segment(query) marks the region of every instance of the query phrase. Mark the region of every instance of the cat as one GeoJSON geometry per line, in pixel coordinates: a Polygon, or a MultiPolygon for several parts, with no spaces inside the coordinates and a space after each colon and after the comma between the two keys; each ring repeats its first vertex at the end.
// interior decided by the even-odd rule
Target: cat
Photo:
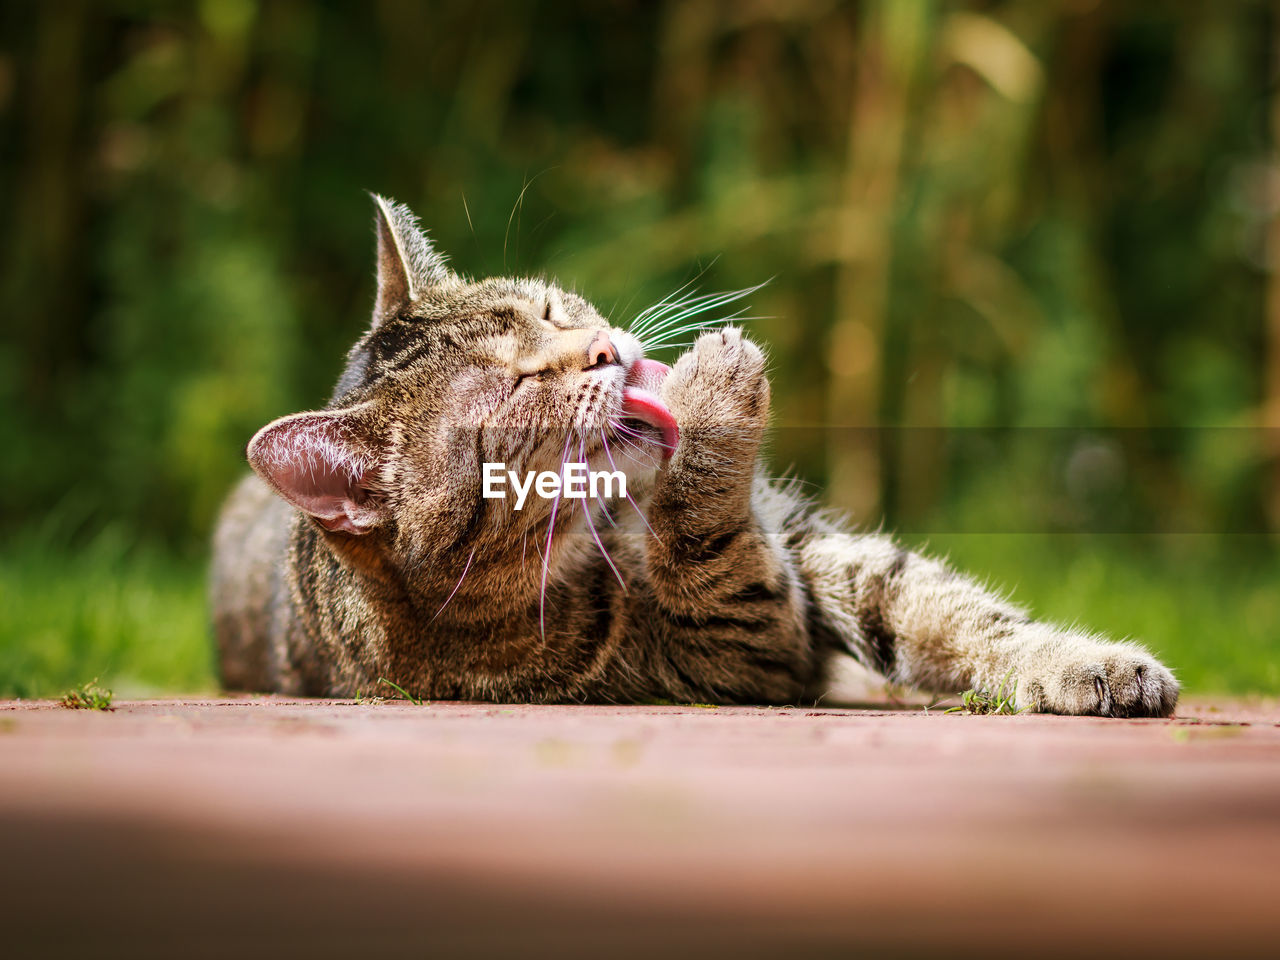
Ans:
{"type": "Polygon", "coordinates": [[[383,678],[414,697],[519,702],[677,702],[795,704],[821,698],[835,657],[849,655],[895,682],[934,691],[995,690],[1008,681],[1019,709],[1121,717],[1172,715],[1180,688],[1172,673],[1141,647],[1043,623],[935,559],[902,548],[886,535],[857,533],[798,493],[794,483],[767,479],[758,460],[771,400],[762,351],[732,325],[703,332],[671,368],[645,356],[641,339],[608,323],[584,298],[540,279],[470,280],[452,271],[407,208],[376,195],[377,289],[371,325],[353,348],[327,408],[280,418],[262,428],[247,446],[252,473],[231,493],[215,534],[211,595],[222,681],[226,689],[333,697],[373,693],[383,678]],[[567,461],[626,474],[626,499],[528,498],[521,509],[480,491],[488,463],[525,471],[560,471],[567,461]]]}

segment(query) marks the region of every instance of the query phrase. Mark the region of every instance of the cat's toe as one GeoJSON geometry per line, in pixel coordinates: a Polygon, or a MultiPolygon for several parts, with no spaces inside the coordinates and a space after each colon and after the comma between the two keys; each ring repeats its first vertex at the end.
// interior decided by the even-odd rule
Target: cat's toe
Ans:
{"type": "Polygon", "coordinates": [[[691,350],[679,359],[664,387],[663,395],[670,405],[693,420],[729,422],[743,417],[747,423],[765,418],[769,403],[769,388],[765,370],[766,364],[763,352],[736,327],[727,326],[701,335],[691,350]]]}
{"type": "Polygon", "coordinates": [[[1172,714],[1178,699],[1179,685],[1171,671],[1140,647],[1128,644],[1108,644],[1089,650],[1087,654],[1056,665],[1055,669],[1035,683],[1037,707],[1042,711],[1065,714],[1119,717],[1164,717],[1172,714]]]}
{"type": "Polygon", "coordinates": [[[1180,687],[1172,672],[1144,651],[1126,649],[1104,660],[1105,680],[1109,696],[1108,715],[1122,717],[1158,717],[1171,715],[1176,705],[1180,687]]]}
{"type": "Polygon", "coordinates": [[[744,379],[753,379],[763,376],[765,364],[763,353],[757,345],[744,336],[740,328],[729,325],[722,328],[702,334],[695,343],[694,352],[699,367],[704,369],[708,375],[734,382],[740,382],[744,379]]]}

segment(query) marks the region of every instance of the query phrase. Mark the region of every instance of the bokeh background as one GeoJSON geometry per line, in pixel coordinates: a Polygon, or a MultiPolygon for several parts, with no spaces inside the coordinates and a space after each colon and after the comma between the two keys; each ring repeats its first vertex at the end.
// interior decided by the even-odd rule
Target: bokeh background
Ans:
{"type": "Polygon", "coordinates": [[[752,298],[752,330],[771,352],[777,424],[772,455],[866,525],[883,525],[1008,589],[1038,613],[1148,640],[1195,691],[1280,692],[1280,446],[1280,18],[1267,2],[721,0],[716,2],[378,2],[66,0],[0,5],[0,451],[0,695],[43,696],[96,676],[125,694],[213,688],[203,582],[208,532],[253,430],[276,415],[321,405],[371,307],[371,189],[412,204],[462,272],[550,273],[585,294],[618,323],[690,280],[704,291],[771,282],[752,298]]]}

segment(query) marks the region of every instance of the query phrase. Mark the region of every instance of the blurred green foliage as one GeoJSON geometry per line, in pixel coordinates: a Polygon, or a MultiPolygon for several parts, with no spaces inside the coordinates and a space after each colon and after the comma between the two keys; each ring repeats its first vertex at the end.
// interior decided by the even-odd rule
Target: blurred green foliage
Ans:
{"type": "Polygon", "coordinates": [[[51,697],[98,677],[120,696],[135,697],[216,689],[204,601],[204,586],[200,563],[173,558],[171,551],[136,543],[131,532],[118,525],[105,527],[89,539],[79,538],[73,547],[60,537],[55,524],[34,528],[8,544],[0,557],[0,691],[4,696],[51,697]]]}
{"type": "Polygon", "coordinates": [[[1148,4],[1137,0],[640,2],[307,3],[302,0],[72,1],[0,6],[0,213],[7,228],[0,265],[0,480],[4,485],[0,691],[32,694],[100,675],[120,690],[208,685],[199,581],[207,534],[253,430],[275,416],[322,403],[372,303],[371,189],[410,203],[464,273],[545,272],[580,290],[619,323],[696,275],[704,290],[773,282],[753,298],[755,335],[769,346],[775,382],[775,454],[864,522],[960,538],[955,557],[1008,582],[1031,571],[1018,597],[1054,615],[1163,642],[1193,686],[1278,689],[1276,612],[1263,588],[1275,579],[1276,447],[1267,429],[1280,420],[1280,315],[1276,132],[1278,16],[1264,0],[1148,4]]]}

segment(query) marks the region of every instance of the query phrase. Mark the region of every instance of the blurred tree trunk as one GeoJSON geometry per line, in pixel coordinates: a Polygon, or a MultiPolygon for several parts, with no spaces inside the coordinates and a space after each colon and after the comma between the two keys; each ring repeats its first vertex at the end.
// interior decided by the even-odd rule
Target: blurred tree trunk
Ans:
{"type": "Polygon", "coordinates": [[[847,126],[847,146],[842,189],[842,221],[837,242],[833,328],[828,353],[831,369],[828,397],[828,422],[833,428],[828,455],[832,502],[862,520],[872,517],[882,500],[880,487],[882,448],[880,422],[886,315],[888,307],[899,178],[913,79],[927,51],[926,39],[933,13],[931,3],[880,1],[863,6],[854,95],[847,126]]]}
{"type": "MultiPolygon", "coordinates": [[[[1266,368],[1264,389],[1263,424],[1266,429],[1269,451],[1274,464],[1270,489],[1267,493],[1267,505],[1272,532],[1280,531],[1280,203],[1276,203],[1280,188],[1280,88],[1272,87],[1269,118],[1271,148],[1269,186],[1271,213],[1266,235],[1266,259],[1267,267],[1265,305],[1266,368]]],[[[1274,16],[1272,26],[1272,74],[1280,65],[1280,16],[1274,16]]]]}
{"type": "Polygon", "coordinates": [[[711,67],[711,48],[716,34],[721,5],[710,3],[669,2],[662,11],[656,64],[651,127],[656,143],[668,152],[678,173],[677,182],[690,183],[697,126],[708,99],[709,78],[711,67]]]}
{"type": "Polygon", "coordinates": [[[20,84],[28,88],[25,104],[27,114],[19,119],[23,132],[15,180],[14,219],[9,226],[10,246],[5,273],[5,300],[21,309],[20,341],[25,392],[37,410],[60,406],[59,380],[72,376],[86,358],[85,328],[82,319],[86,272],[84,214],[85,197],[82,76],[86,34],[91,27],[84,2],[40,5],[33,13],[33,43],[20,84]]]}

